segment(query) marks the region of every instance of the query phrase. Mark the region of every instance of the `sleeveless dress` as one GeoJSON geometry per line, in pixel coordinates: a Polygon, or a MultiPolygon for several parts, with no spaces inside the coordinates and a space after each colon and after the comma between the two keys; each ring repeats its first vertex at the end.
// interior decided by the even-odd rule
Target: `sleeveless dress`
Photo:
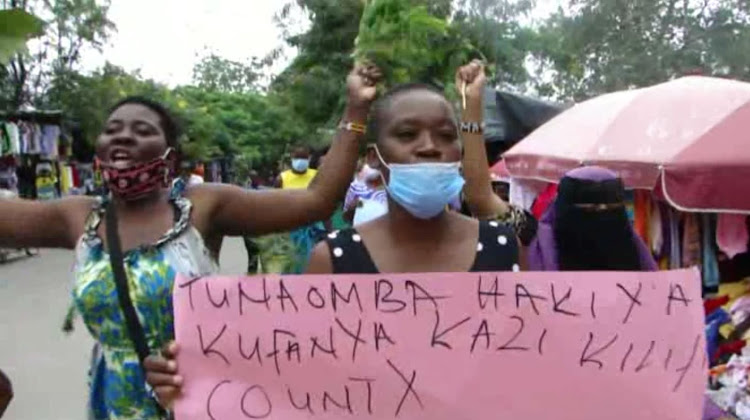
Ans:
{"type": "MultiPolygon", "coordinates": [[[[77,245],[74,272],[73,299],[77,311],[82,317],[87,328],[97,342],[92,363],[90,388],[89,419],[110,419],[145,420],[158,419],[156,402],[148,388],[120,308],[109,258],[97,229],[103,219],[106,202],[102,199],[95,206],[86,223],[86,231],[77,245]]],[[[177,273],[189,276],[203,276],[218,272],[218,266],[206,247],[200,234],[190,223],[192,203],[184,197],[174,196],[171,201],[175,209],[175,225],[154,244],[140,247],[125,253],[123,262],[128,278],[130,295],[151,350],[157,351],[174,338],[172,299],[172,287],[177,273]]]]}
{"type": "MultiPolygon", "coordinates": [[[[479,235],[475,260],[469,272],[479,272],[520,271],[519,260],[519,249],[513,229],[504,224],[494,221],[479,221],[479,235]]],[[[330,233],[326,240],[329,248],[334,274],[376,274],[380,273],[356,228],[330,233]]]]}

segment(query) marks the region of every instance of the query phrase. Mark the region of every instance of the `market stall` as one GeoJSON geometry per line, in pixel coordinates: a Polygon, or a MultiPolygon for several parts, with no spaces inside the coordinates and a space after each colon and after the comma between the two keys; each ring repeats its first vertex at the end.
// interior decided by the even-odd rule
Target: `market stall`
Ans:
{"type": "MultiPolygon", "coordinates": [[[[12,113],[0,113],[0,189],[4,199],[18,197],[43,200],[58,198],[68,190],[72,176],[66,158],[68,154],[68,144],[62,135],[63,114],[58,111],[20,111],[12,113]]],[[[2,248],[0,252],[0,263],[19,257],[35,255],[35,251],[28,249],[12,249],[2,248]]]]}
{"type": "Polygon", "coordinates": [[[663,269],[698,266],[701,270],[707,305],[708,353],[715,374],[709,394],[719,407],[745,419],[750,419],[750,399],[747,376],[750,369],[750,351],[746,350],[744,339],[750,323],[749,287],[739,281],[750,276],[748,218],[750,206],[750,151],[746,133],[750,132],[750,83],[705,77],[686,77],[648,88],[612,93],[576,105],[545,124],[506,153],[501,167],[496,164],[495,171],[507,171],[511,177],[511,201],[529,208],[538,216],[554,199],[557,181],[569,170],[585,165],[599,165],[618,172],[631,190],[629,212],[638,233],[648,244],[663,269]],[[724,290],[731,285],[738,289],[732,297],[724,290]]]}

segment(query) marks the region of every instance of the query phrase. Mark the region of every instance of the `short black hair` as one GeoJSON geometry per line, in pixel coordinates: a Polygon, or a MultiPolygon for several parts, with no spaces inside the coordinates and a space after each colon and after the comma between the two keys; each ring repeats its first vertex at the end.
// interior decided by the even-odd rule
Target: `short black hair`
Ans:
{"type": "Polygon", "coordinates": [[[167,107],[156,101],[145,97],[137,96],[128,96],[118,102],[110,108],[109,114],[111,114],[120,107],[130,104],[141,105],[151,110],[159,116],[161,128],[164,133],[167,145],[175,150],[179,150],[179,139],[182,133],[180,124],[167,107]]]}
{"type": "Polygon", "coordinates": [[[369,142],[374,143],[378,141],[380,137],[380,131],[382,127],[382,119],[385,112],[390,106],[394,98],[403,94],[416,91],[426,91],[438,94],[443,98],[447,100],[443,90],[437,86],[429,83],[417,82],[419,83],[408,83],[397,85],[390,89],[384,94],[376,100],[371,109],[367,128],[368,138],[369,142]]]}
{"type": "Polygon", "coordinates": [[[312,150],[310,146],[306,144],[302,143],[295,143],[290,149],[290,153],[292,153],[298,151],[302,151],[309,155],[313,154],[312,153],[312,150]]]}

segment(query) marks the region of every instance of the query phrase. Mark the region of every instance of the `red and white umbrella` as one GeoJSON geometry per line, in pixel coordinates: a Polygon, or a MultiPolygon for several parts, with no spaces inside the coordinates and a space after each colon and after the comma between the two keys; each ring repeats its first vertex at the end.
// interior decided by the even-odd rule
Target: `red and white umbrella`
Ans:
{"type": "Polygon", "coordinates": [[[675,207],[684,211],[727,212],[750,212],[750,84],[726,79],[692,76],[646,88],[604,95],[581,103],[567,110],[536,130],[504,155],[506,167],[513,177],[528,178],[557,182],[567,171],[583,165],[599,165],[617,171],[629,188],[657,190],[675,207]]]}
{"type": "Polygon", "coordinates": [[[504,160],[501,159],[494,165],[490,168],[490,174],[493,181],[497,181],[510,182],[511,175],[508,171],[506,166],[504,160]]]}

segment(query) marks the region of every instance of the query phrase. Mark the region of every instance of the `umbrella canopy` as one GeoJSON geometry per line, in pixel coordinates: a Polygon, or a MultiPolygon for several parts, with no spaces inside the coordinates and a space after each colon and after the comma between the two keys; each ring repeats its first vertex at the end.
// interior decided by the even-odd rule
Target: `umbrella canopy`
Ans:
{"type": "Polygon", "coordinates": [[[684,211],[731,212],[750,212],[750,84],[731,80],[692,76],[647,88],[604,95],[576,105],[548,122],[507,152],[504,156],[508,170],[513,177],[541,179],[555,183],[569,170],[582,165],[599,165],[617,171],[629,188],[657,190],[675,207],[684,211]]]}
{"type": "Polygon", "coordinates": [[[499,180],[510,180],[511,176],[507,168],[504,160],[500,160],[494,165],[490,169],[491,176],[495,177],[499,180]]]}
{"type": "Polygon", "coordinates": [[[564,110],[564,106],[535,98],[487,87],[484,93],[484,121],[485,125],[484,134],[485,141],[489,143],[499,142],[515,144],[543,124],[564,110]]]}

